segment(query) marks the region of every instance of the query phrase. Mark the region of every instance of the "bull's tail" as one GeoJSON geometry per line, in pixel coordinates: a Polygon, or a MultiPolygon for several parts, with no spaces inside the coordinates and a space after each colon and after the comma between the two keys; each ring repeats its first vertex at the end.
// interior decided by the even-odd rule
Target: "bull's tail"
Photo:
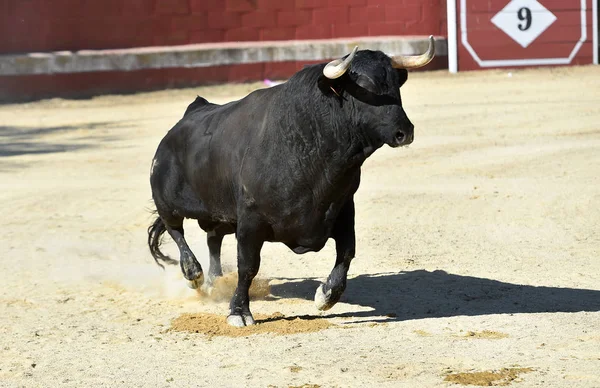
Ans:
{"type": "Polygon", "coordinates": [[[148,231],[148,243],[149,249],[152,255],[156,262],[160,267],[164,269],[163,263],[167,264],[174,265],[178,263],[178,261],[173,259],[168,256],[164,255],[160,250],[160,246],[162,241],[162,236],[167,229],[165,224],[161,218],[157,217],[153,224],[149,226],[148,231]]]}

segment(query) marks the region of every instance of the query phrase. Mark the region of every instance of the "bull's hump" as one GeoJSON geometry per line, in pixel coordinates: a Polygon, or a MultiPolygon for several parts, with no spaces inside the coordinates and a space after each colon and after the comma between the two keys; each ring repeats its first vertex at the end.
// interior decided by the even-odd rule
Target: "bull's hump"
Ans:
{"type": "Polygon", "coordinates": [[[188,106],[184,114],[184,117],[190,113],[200,108],[211,104],[206,99],[200,96],[197,96],[195,100],[188,106]]]}

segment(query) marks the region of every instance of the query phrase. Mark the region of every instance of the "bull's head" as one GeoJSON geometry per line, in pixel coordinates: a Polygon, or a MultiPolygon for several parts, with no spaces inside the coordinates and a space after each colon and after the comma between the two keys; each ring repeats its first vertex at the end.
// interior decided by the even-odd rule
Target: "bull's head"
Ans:
{"type": "Polygon", "coordinates": [[[434,38],[429,36],[429,48],[425,54],[413,56],[396,56],[390,57],[379,51],[364,50],[357,52],[358,46],[348,55],[341,59],[337,59],[327,64],[323,70],[323,74],[326,78],[328,84],[325,90],[329,89],[341,98],[344,91],[351,96],[355,103],[356,108],[353,116],[353,123],[365,130],[372,139],[380,144],[385,143],[393,147],[411,144],[414,137],[414,127],[403,109],[400,94],[400,87],[406,82],[408,75],[407,70],[424,66],[433,59],[435,52],[434,38]]]}

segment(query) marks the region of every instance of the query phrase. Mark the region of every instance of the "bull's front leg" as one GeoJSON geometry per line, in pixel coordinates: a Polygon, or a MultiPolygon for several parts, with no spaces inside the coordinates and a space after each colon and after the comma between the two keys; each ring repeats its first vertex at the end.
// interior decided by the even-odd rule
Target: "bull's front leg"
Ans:
{"type": "Polygon", "coordinates": [[[260,265],[260,253],[264,240],[256,225],[249,222],[239,223],[237,232],[238,270],[238,284],[230,303],[230,314],[227,319],[228,324],[238,327],[253,325],[255,323],[249,307],[249,289],[254,278],[258,273],[260,265]]]}
{"type": "Polygon", "coordinates": [[[336,220],[333,228],[332,235],[336,243],[336,260],[335,265],[325,283],[320,285],[317,289],[314,298],[316,306],[319,310],[328,310],[338,302],[346,287],[347,274],[351,261],[355,255],[355,232],[354,225],[355,211],[353,199],[351,197],[341,210],[336,220]]]}

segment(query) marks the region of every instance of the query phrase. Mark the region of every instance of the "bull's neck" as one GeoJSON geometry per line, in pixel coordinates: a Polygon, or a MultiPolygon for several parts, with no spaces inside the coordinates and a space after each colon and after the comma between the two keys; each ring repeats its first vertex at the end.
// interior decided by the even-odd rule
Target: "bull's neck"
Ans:
{"type": "Polygon", "coordinates": [[[309,155],[314,162],[324,161],[331,165],[339,164],[340,168],[360,167],[367,157],[371,155],[380,145],[374,144],[359,125],[353,114],[352,100],[339,101],[337,97],[324,96],[319,92],[311,99],[302,104],[290,106],[286,112],[284,122],[288,120],[285,137],[288,138],[295,150],[299,150],[305,155],[309,155]]]}
{"type": "Polygon", "coordinates": [[[348,112],[349,106],[344,107],[337,99],[327,97],[315,92],[312,99],[307,99],[303,104],[287,105],[286,109],[281,111],[282,116],[279,121],[280,135],[289,150],[288,164],[298,172],[302,172],[303,179],[312,189],[319,202],[333,200],[336,195],[345,192],[352,184],[363,163],[378,147],[373,145],[362,133],[360,128],[353,123],[353,118],[348,112]]]}

